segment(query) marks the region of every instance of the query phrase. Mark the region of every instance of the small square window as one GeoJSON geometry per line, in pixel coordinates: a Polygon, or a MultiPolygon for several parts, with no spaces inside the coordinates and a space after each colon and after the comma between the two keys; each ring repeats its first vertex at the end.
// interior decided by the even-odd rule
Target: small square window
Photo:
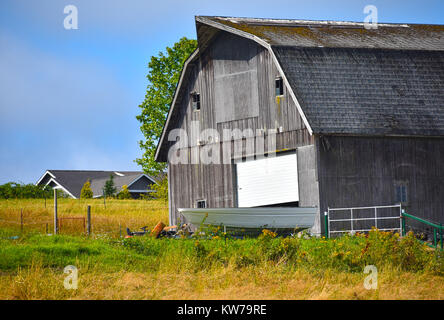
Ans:
{"type": "Polygon", "coordinates": [[[192,98],[192,107],[194,111],[196,111],[200,110],[200,94],[198,93],[193,93],[191,94],[192,98]]]}
{"type": "Polygon", "coordinates": [[[407,185],[405,184],[400,184],[396,186],[396,202],[401,203],[407,203],[408,200],[407,195],[407,185]]]}
{"type": "Polygon", "coordinates": [[[283,81],[282,77],[277,77],[275,80],[275,92],[276,96],[284,95],[283,94],[283,81]]]}
{"type": "Polygon", "coordinates": [[[206,200],[200,200],[196,201],[196,207],[199,208],[206,208],[206,200]]]}

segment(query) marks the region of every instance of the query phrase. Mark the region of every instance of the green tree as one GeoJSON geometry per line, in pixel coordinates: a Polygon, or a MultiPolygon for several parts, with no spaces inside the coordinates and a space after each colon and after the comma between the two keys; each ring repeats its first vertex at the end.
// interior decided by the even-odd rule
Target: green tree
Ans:
{"type": "Polygon", "coordinates": [[[163,178],[156,183],[151,186],[151,189],[155,191],[151,193],[151,196],[157,199],[164,200],[168,201],[168,181],[167,176],[166,174],[163,178]]]}
{"type": "Polygon", "coordinates": [[[121,190],[120,191],[117,196],[119,200],[120,199],[130,199],[132,198],[127,186],[128,185],[123,185],[121,190]]]}
{"type": "Polygon", "coordinates": [[[91,187],[91,183],[88,179],[84,184],[81,190],[80,198],[88,199],[93,198],[93,193],[91,187]]]}
{"type": "Polygon", "coordinates": [[[108,197],[113,197],[116,192],[116,188],[114,185],[114,178],[112,174],[111,174],[109,179],[105,182],[104,191],[105,196],[108,197]]]}
{"type": "Polygon", "coordinates": [[[185,61],[197,47],[197,41],[184,37],[171,48],[167,46],[166,53],[160,52],[158,56],[152,56],[148,66],[149,69],[147,77],[149,81],[144,101],[139,106],[141,109],[141,114],[136,117],[141,124],[140,128],[146,140],[138,142],[143,152],[142,158],[135,160],[147,174],[155,175],[163,171],[166,167],[166,163],[159,163],[154,161],[157,144],[160,138],[169,108],[185,61]]]}
{"type": "Polygon", "coordinates": [[[33,184],[22,184],[14,182],[9,182],[0,186],[0,199],[11,199],[40,198],[52,198],[53,194],[52,188],[48,186],[37,186],[33,184]]]}

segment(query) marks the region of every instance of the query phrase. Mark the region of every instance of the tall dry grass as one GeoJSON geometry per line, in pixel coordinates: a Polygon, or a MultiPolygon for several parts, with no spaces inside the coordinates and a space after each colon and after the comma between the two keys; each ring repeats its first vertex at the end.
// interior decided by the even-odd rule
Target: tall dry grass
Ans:
{"type": "Polygon", "coordinates": [[[80,269],[78,290],[66,290],[63,285],[65,274],[60,270],[44,268],[38,262],[29,268],[19,269],[17,273],[0,275],[0,299],[164,299],[271,299],[291,300],[296,299],[312,300],[323,299],[375,300],[380,299],[392,300],[431,299],[444,300],[444,281],[443,277],[401,272],[397,269],[379,273],[377,290],[366,290],[364,284],[365,274],[326,271],[323,276],[315,275],[305,270],[282,270],[273,266],[250,267],[239,269],[230,264],[227,268],[192,272],[167,273],[162,271],[148,272],[121,271],[117,272],[102,272],[98,269],[80,269]]]}
{"type": "MultiPolygon", "coordinates": [[[[162,221],[168,225],[168,205],[165,201],[153,200],[127,200],[107,199],[105,205],[103,199],[58,199],[58,215],[61,219],[61,228],[60,232],[63,234],[81,234],[85,232],[84,221],[80,219],[62,219],[65,218],[86,218],[87,206],[91,205],[92,225],[92,232],[97,235],[106,234],[113,236],[118,236],[121,232],[126,233],[125,229],[128,227],[132,230],[147,226],[151,229],[157,222],[162,221]]],[[[54,204],[52,199],[46,201],[46,208],[44,199],[15,199],[11,200],[0,200],[0,228],[7,228],[18,232],[21,231],[21,214],[23,218],[23,232],[37,232],[44,233],[48,229],[48,233],[52,233],[54,226],[53,218],[54,216],[54,204]]]]}

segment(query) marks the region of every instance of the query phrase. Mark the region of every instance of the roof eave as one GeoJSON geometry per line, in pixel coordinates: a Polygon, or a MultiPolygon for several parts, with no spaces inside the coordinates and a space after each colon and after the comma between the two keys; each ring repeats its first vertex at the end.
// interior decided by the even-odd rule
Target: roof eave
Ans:
{"type": "Polygon", "coordinates": [[[199,52],[199,48],[197,48],[188,58],[184,63],[180,77],[174,93],[172,102],[170,106],[166,121],[163,127],[162,133],[158,143],[156,149],[154,160],[157,162],[165,162],[160,159],[159,160],[160,151],[164,142],[166,132],[166,128],[168,127],[171,117],[172,114],[174,110],[176,102],[182,83],[183,80],[189,64],[198,54],[199,52]]]}
{"type": "Polygon", "coordinates": [[[55,178],[55,176],[49,171],[51,170],[46,170],[45,172],[38,180],[35,184],[36,185],[37,185],[42,181],[44,177],[48,174],[53,178],[55,178]]]}

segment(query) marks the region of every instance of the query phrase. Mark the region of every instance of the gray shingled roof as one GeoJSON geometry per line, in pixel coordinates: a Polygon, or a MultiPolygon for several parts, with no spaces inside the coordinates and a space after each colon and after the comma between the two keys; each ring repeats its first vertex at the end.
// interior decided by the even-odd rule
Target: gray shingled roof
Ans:
{"type": "MultiPolygon", "coordinates": [[[[127,173],[123,176],[113,175],[113,180],[117,191],[121,190],[122,186],[125,185],[129,186],[130,184],[143,175],[143,173],[139,172],[140,173],[135,173],[129,172],[131,173],[127,173]]],[[[107,180],[109,180],[109,174],[108,177],[104,178],[97,179],[91,180],[91,188],[93,192],[94,196],[99,196],[103,195],[103,189],[107,180]]],[[[129,187],[129,191],[131,191],[131,187],[129,187]]]]}
{"type": "MultiPolygon", "coordinates": [[[[81,189],[86,181],[91,180],[91,187],[94,196],[99,196],[103,194],[102,189],[112,173],[114,180],[114,184],[117,190],[120,190],[123,185],[128,185],[138,178],[142,176],[144,173],[140,171],[105,171],[83,170],[46,170],[50,173],[55,176],[54,180],[70,192],[74,197],[78,198],[80,195],[81,189]]],[[[154,181],[156,181],[156,179],[150,176],[148,177],[154,181]]]]}
{"type": "Polygon", "coordinates": [[[444,136],[444,51],[415,51],[372,49],[320,48],[300,48],[279,46],[272,48],[314,132],[321,133],[335,133],[377,135],[397,135],[444,136]]]}
{"type": "Polygon", "coordinates": [[[363,23],[349,22],[327,21],[293,20],[249,18],[213,17],[200,16],[196,18],[197,22],[203,20],[214,22],[257,36],[271,45],[305,47],[360,48],[373,48],[413,50],[444,50],[444,25],[407,24],[397,24],[379,23],[378,29],[365,29],[363,23]]]}
{"type": "Polygon", "coordinates": [[[196,17],[198,34],[203,42],[207,41],[205,34],[212,34],[206,29],[217,27],[229,32],[252,35],[269,44],[277,59],[314,133],[335,134],[444,136],[444,25],[379,24],[377,29],[365,29],[363,23],[342,22],[213,17],[196,17]]]}

